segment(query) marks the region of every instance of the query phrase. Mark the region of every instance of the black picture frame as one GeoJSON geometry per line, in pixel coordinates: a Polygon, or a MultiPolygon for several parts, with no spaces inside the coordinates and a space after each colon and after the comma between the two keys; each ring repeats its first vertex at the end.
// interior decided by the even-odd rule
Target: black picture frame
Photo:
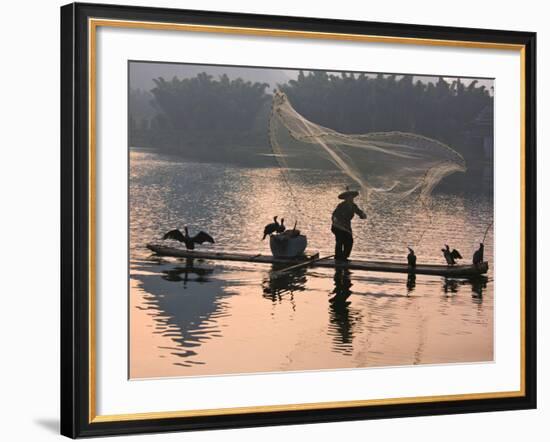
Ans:
{"type": "Polygon", "coordinates": [[[433,415],[536,408],[536,120],[536,33],[525,32],[322,19],[244,14],[158,8],[72,3],[61,8],[61,434],[72,438],[109,435],[274,425],[433,415]],[[89,143],[89,18],[97,18],[167,23],[180,23],[262,29],[272,29],[326,33],[384,36],[404,38],[521,45],[524,52],[524,250],[523,288],[525,293],[524,306],[524,394],[520,396],[379,405],[249,413],[191,417],[170,417],[130,420],[94,421],[91,411],[90,346],[90,246],[88,234],[90,224],[89,143]]]}

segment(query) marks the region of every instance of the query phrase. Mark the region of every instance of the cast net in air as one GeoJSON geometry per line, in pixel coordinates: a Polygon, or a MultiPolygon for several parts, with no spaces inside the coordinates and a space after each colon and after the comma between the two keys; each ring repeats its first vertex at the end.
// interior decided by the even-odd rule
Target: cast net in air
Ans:
{"type": "MultiPolygon", "coordinates": [[[[430,196],[433,190],[443,178],[453,173],[467,171],[463,157],[450,147],[440,142],[417,134],[398,132],[378,132],[362,134],[344,134],[312,122],[300,115],[292,106],[284,93],[276,91],[273,98],[272,109],[269,125],[269,137],[272,150],[279,163],[281,171],[294,201],[298,200],[295,189],[295,178],[305,171],[313,169],[325,171],[327,177],[351,184],[358,189],[365,205],[368,201],[369,207],[410,199],[418,203],[419,210],[430,212],[430,196]]],[[[421,238],[416,238],[415,242],[419,242],[421,238]]]]}

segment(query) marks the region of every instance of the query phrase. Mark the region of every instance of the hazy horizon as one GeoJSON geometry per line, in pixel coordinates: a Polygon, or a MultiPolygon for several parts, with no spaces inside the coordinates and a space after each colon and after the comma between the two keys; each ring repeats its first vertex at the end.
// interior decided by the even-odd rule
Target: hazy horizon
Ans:
{"type": "MultiPolygon", "coordinates": [[[[305,73],[317,70],[309,68],[293,68],[293,69],[270,67],[238,66],[178,63],[166,62],[130,61],[131,65],[129,72],[129,85],[131,89],[138,89],[149,91],[156,86],[152,79],[162,77],[166,80],[170,80],[175,76],[179,78],[189,78],[203,72],[217,78],[225,73],[230,79],[241,78],[246,81],[268,83],[270,90],[274,89],[278,84],[285,83],[291,80],[295,80],[301,70],[305,73]]],[[[493,95],[494,79],[486,78],[459,77],[443,74],[421,74],[415,73],[412,78],[415,82],[419,80],[425,83],[435,83],[440,76],[450,83],[458,77],[467,87],[473,80],[478,80],[479,86],[484,85],[493,95]]],[[[324,71],[335,75],[345,72],[353,72],[340,70],[330,71],[324,71]]],[[[379,72],[364,71],[365,74],[376,76],[379,72]]],[[[405,73],[382,73],[386,75],[408,75],[405,73]]],[[[352,73],[360,74],[359,70],[352,73]]]]}

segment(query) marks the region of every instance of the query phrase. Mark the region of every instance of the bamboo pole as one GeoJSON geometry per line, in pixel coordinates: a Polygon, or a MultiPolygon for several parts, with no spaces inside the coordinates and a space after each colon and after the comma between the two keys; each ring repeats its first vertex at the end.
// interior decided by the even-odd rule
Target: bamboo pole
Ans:
{"type": "Polygon", "coordinates": [[[324,257],[312,259],[312,260],[305,261],[301,263],[276,271],[272,272],[272,274],[276,275],[280,274],[306,266],[307,266],[316,262],[329,259],[334,258],[334,255],[330,255],[324,257]]]}

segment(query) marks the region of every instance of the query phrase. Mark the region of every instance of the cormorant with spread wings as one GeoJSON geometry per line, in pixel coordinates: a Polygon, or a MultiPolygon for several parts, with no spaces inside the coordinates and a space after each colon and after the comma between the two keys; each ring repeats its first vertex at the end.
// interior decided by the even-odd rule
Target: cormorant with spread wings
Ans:
{"type": "Polygon", "coordinates": [[[462,259],[462,257],[460,253],[456,249],[450,250],[449,245],[445,244],[445,248],[441,249],[446,260],[448,265],[455,265],[457,259],[462,259]]]}
{"type": "Polygon", "coordinates": [[[207,233],[203,231],[198,232],[196,235],[191,237],[188,232],[187,226],[185,226],[185,236],[181,231],[177,229],[172,230],[166,233],[163,237],[163,239],[173,239],[178,241],[183,242],[188,250],[192,250],[195,248],[195,244],[201,244],[205,242],[211,243],[215,243],[213,237],[207,233]]]}

